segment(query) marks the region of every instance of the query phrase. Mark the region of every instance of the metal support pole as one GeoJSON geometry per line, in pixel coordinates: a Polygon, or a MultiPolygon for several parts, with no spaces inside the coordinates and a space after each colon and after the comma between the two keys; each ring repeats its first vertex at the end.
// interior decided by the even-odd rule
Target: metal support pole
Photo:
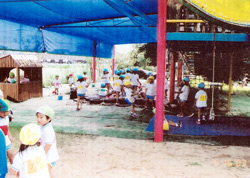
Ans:
{"type": "Polygon", "coordinates": [[[94,48],[93,53],[93,83],[97,82],[96,81],[96,48],[97,44],[95,40],[94,42],[94,46],[93,50],[94,48]]]}
{"type": "Polygon", "coordinates": [[[177,80],[177,84],[179,87],[182,77],[182,62],[180,58],[181,56],[179,53],[178,58],[178,69],[177,80]]]}
{"type": "Polygon", "coordinates": [[[232,86],[232,78],[233,64],[233,58],[234,54],[232,53],[230,53],[230,63],[229,78],[229,85],[228,96],[227,111],[230,111],[231,105],[231,100],[232,86]]]}
{"type": "Polygon", "coordinates": [[[157,80],[156,101],[156,105],[155,126],[155,134],[154,141],[157,142],[162,142],[163,140],[163,119],[165,118],[164,111],[164,89],[165,77],[166,57],[166,22],[167,4],[167,0],[158,0],[158,14],[157,35],[157,80]]]}
{"type": "Polygon", "coordinates": [[[113,53],[112,66],[112,76],[114,76],[115,64],[115,45],[113,45],[113,53]]]}
{"type": "Polygon", "coordinates": [[[175,86],[175,63],[174,59],[173,54],[171,54],[170,63],[170,87],[169,102],[172,104],[174,102],[175,86]]]}

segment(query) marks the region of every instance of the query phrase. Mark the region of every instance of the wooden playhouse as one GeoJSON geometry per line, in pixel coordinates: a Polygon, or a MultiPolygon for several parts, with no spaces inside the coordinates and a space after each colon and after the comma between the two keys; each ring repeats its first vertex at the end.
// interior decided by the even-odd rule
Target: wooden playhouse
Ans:
{"type": "Polygon", "coordinates": [[[0,88],[3,92],[5,100],[6,99],[15,100],[13,101],[20,102],[35,97],[41,97],[43,96],[42,89],[42,65],[41,63],[35,55],[22,55],[12,54],[0,58],[0,88]],[[15,69],[16,77],[16,83],[5,83],[4,80],[8,77],[10,72],[13,69],[15,69]],[[26,83],[22,83],[20,75],[20,71],[26,75],[28,76],[30,81],[26,83]]]}

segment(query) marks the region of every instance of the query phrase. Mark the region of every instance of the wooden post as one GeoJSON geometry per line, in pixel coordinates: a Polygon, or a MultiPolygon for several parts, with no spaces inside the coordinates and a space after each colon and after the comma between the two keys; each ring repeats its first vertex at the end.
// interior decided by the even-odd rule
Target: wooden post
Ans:
{"type": "Polygon", "coordinates": [[[227,111],[230,111],[231,105],[231,99],[232,85],[232,78],[233,64],[233,58],[234,54],[232,53],[230,53],[230,63],[229,78],[229,85],[228,96],[227,111]]]}
{"type": "Polygon", "coordinates": [[[167,0],[158,0],[158,14],[157,35],[157,80],[156,101],[156,109],[155,122],[155,126],[154,131],[155,129],[155,134],[154,141],[157,142],[162,142],[163,140],[163,119],[165,118],[164,111],[164,92],[165,78],[166,58],[166,22],[167,4],[167,0]]]}
{"type": "Polygon", "coordinates": [[[174,59],[173,54],[171,54],[170,63],[170,89],[169,98],[169,102],[172,104],[174,102],[175,86],[175,63],[174,59]]]}
{"type": "Polygon", "coordinates": [[[16,90],[17,95],[16,98],[17,96],[17,101],[20,101],[20,71],[18,66],[17,65],[16,72],[16,88],[17,92],[16,90]]]}
{"type": "Polygon", "coordinates": [[[95,40],[94,42],[94,46],[93,51],[94,55],[93,53],[93,83],[97,82],[96,81],[96,48],[97,44],[95,40]]]}

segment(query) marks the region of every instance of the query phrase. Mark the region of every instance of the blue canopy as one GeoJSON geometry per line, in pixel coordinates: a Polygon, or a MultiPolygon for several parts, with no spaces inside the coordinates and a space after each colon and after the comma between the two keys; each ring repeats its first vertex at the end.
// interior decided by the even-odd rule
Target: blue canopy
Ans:
{"type": "Polygon", "coordinates": [[[94,56],[94,44],[96,44],[96,56],[101,57],[108,58],[112,57],[113,44],[122,44],[141,43],[156,42],[157,6],[157,0],[38,0],[34,1],[30,0],[0,0],[0,49],[40,52],[45,52],[57,54],[65,54],[90,56],[94,56]]]}

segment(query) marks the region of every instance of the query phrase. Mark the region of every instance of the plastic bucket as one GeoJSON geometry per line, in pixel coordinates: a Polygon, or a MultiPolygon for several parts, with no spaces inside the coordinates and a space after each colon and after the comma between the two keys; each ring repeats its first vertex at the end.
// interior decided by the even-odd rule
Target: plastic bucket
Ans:
{"type": "Polygon", "coordinates": [[[63,100],[63,96],[60,96],[59,94],[58,99],[59,100],[63,100]]]}
{"type": "Polygon", "coordinates": [[[95,84],[92,84],[93,89],[95,86],[95,84]]]}

